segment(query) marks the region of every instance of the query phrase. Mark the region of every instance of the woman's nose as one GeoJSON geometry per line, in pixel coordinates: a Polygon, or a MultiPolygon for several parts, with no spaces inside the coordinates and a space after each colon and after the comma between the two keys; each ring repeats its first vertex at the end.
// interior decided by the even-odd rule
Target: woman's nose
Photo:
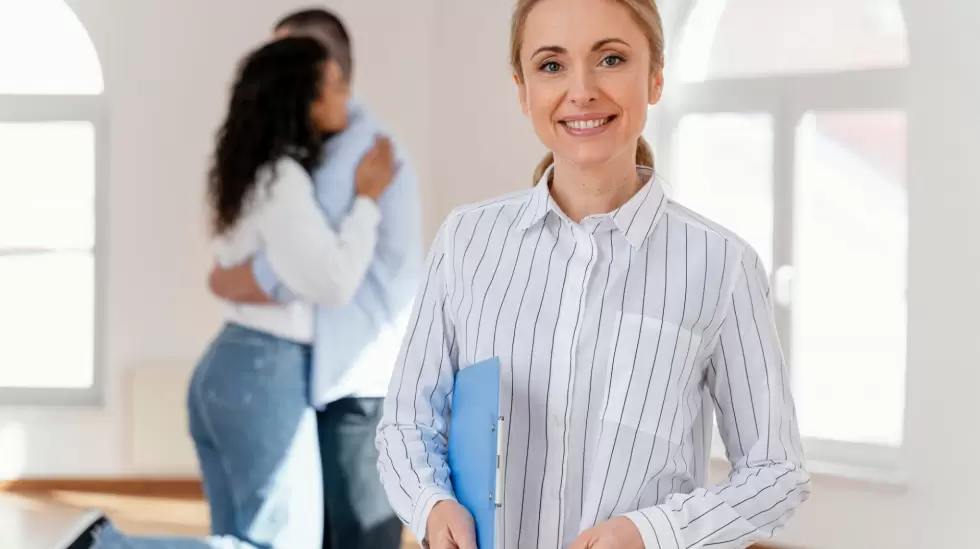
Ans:
{"type": "Polygon", "coordinates": [[[571,102],[578,106],[585,106],[597,99],[598,93],[595,76],[592,71],[584,70],[576,72],[570,80],[570,88],[568,93],[568,97],[571,102]]]}

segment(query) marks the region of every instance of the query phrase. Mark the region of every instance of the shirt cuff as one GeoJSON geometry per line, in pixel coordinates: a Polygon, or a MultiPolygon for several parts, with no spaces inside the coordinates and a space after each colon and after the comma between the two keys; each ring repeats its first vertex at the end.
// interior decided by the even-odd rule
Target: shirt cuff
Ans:
{"type": "Polygon", "coordinates": [[[357,213],[363,216],[368,223],[372,225],[376,225],[380,222],[381,214],[380,207],[376,201],[364,195],[357,195],[352,205],[351,214],[357,213]]]}
{"type": "Polygon", "coordinates": [[[623,515],[632,521],[639,531],[643,540],[645,549],[681,549],[677,532],[666,511],[659,507],[652,507],[631,512],[623,515]]]}
{"type": "Polygon", "coordinates": [[[410,528],[420,543],[425,539],[428,519],[434,506],[438,503],[445,500],[454,500],[455,498],[452,493],[440,487],[435,486],[424,489],[419,498],[418,498],[413,519],[410,528]]]}
{"type": "Polygon", "coordinates": [[[264,253],[258,253],[254,258],[251,264],[253,277],[260,288],[267,296],[278,301],[278,288],[282,285],[271,266],[264,253]]]}

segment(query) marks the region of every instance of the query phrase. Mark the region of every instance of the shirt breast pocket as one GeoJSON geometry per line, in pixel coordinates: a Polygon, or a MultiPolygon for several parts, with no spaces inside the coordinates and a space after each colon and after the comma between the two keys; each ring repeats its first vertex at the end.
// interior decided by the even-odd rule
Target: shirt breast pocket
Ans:
{"type": "Polygon", "coordinates": [[[607,364],[607,398],[603,410],[603,420],[617,423],[675,443],[680,441],[684,432],[678,415],[686,394],[690,392],[692,386],[693,366],[701,340],[701,335],[659,318],[632,313],[618,313],[617,330],[612,333],[607,364]]]}

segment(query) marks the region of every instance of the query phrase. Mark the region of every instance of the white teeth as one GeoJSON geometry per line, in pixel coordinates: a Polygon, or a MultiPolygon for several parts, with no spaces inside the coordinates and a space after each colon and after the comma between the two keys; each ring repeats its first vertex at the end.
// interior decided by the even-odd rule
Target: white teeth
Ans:
{"type": "Polygon", "coordinates": [[[564,122],[568,127],[579,130],[596,128],[605,124],[609,121],[608,117],[603,119],[591,120],[582,120],[570,121],[564,122]]]}

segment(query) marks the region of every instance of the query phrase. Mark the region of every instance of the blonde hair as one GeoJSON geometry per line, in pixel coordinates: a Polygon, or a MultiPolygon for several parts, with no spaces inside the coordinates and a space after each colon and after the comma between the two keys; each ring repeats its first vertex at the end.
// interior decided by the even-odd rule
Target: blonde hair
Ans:
{"type": "MultiPolygon", "coordinates": [[[[626,7],[647,38],[651,54],[651,72],[662,68],[664,53],[664,36],[661,16],[655,0],[615,0],[626,7]]],[[[523,83],[523,67],[520,56],[523,40],[524,28],[529,14],[540,0],[518,0],[513,13],[511,26],[510,59],[513,70],[519,81],[523,83]]],[[[649,143],[641,136],[638,141],[635,161],[637,165],[654,167],[654,156],[649,143]]],[[[554,154],[549,152],[538,165],[534,172],[533,183],[537,183],[554,160],[554,154]]]]}

